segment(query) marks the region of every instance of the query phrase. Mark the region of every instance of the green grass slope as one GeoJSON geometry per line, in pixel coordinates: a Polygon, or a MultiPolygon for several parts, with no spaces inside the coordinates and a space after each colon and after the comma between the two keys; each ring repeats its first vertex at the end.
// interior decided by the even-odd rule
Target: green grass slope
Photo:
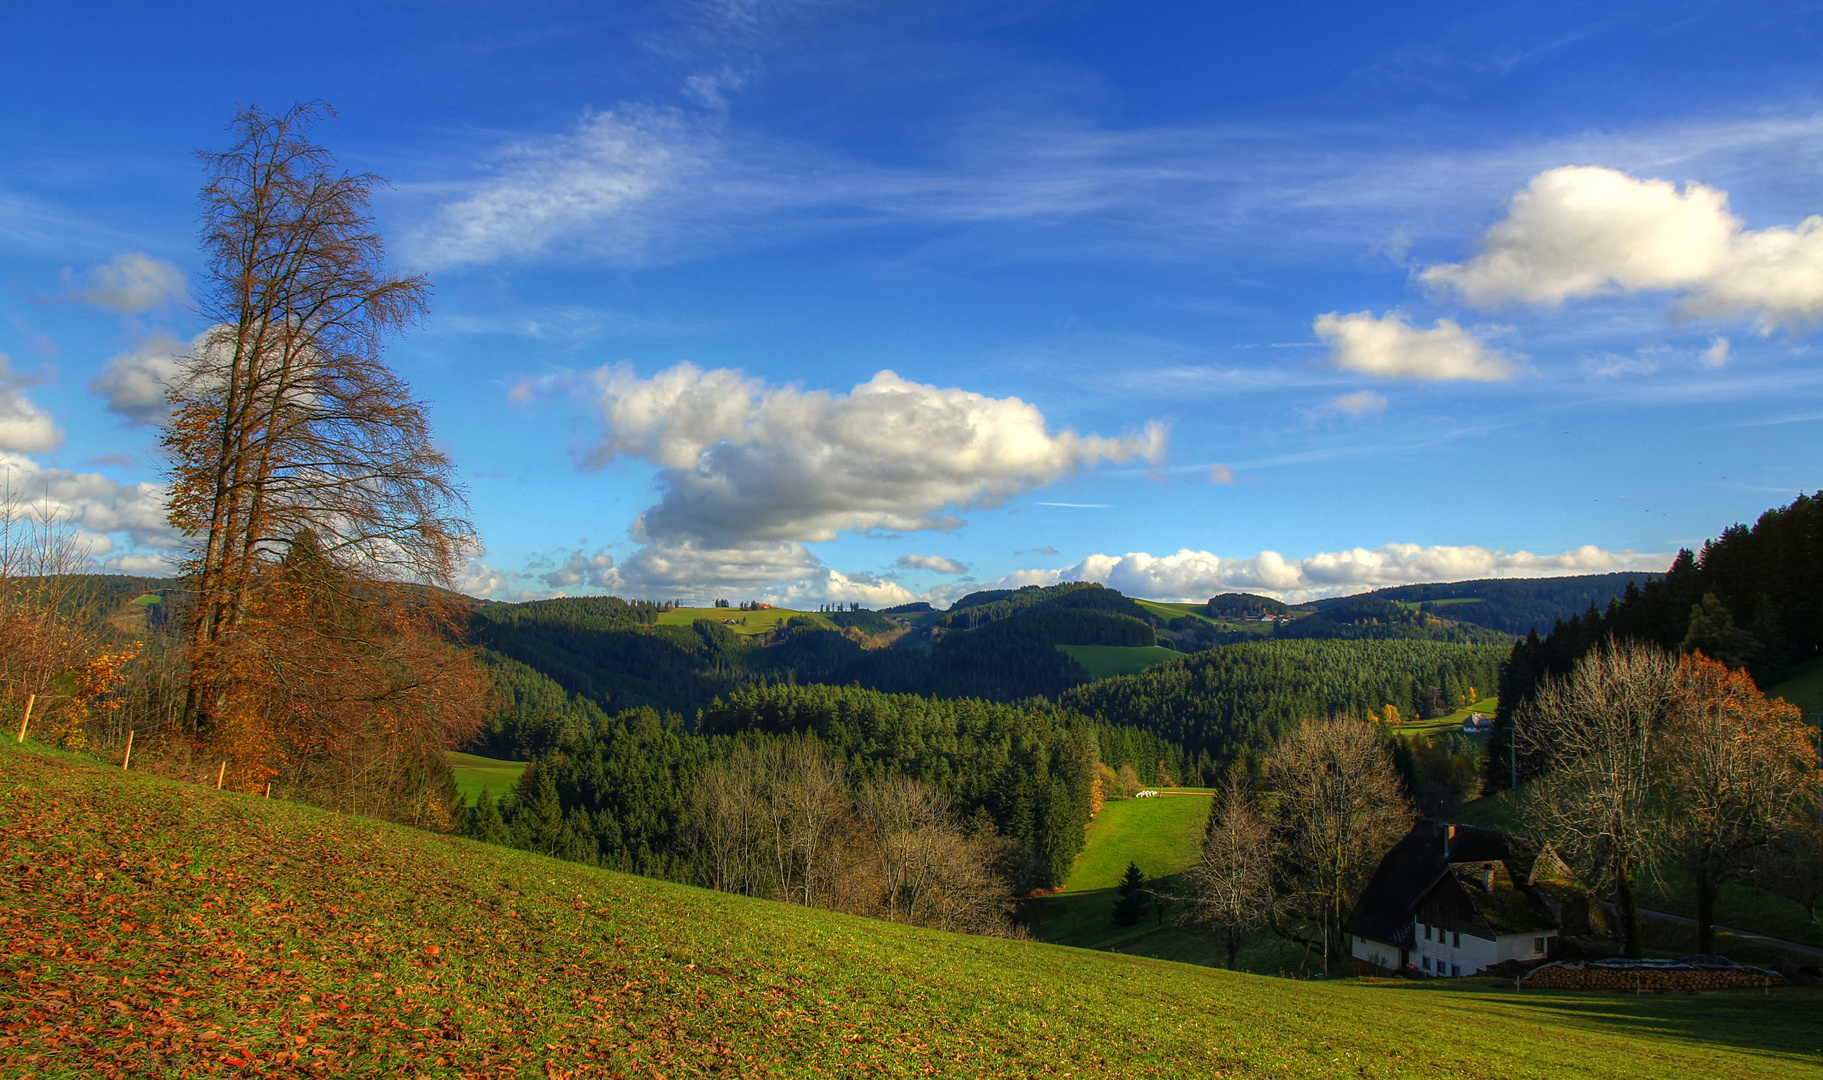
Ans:
{"type": "Polygon", "coordinates": [[[778,608],[744,611],[736,608],[699,607],[693,608],[681,608],[659,613],[658,624],[665,626],[690,626],[699,619],[727,625],[732,632],[741,636],[753,636],[771,632],[781,624],[793,618],[802,617],[825,629],[836,629],[835,624],[822,614],[778,608]]]}
{"type": "Polygon", "coordinates": [[[1811,662],[1801,667],[1788,679],[1772,687],[1766,692],[1768,697],[1777,697],[1797,706],[1805,713],[1823,713],[1823,659],[1811,662]]]}
{"type": "Polygon", "coordinates": [[[1108,645],[1056,645],[1058,649],[1080,662],[1093,680],[1123,675],[1130,675],[1167,661],[1180,658],[1183,654],[1175,650],[1161,646],[1128,647],[1108,645]]]}
{"type": "Polygon", "coordinates": [[[449,751],[445,756],[451,765],[458,796],[466,804],[474,806],[483,790],[490,792],[497,800],[515,786],[529,763],[521,761],[511,761],[449,751]]]}
{"type": "Polygon", "coordinates": [[[1782,1077],[1817,1074],[1823,998],[1809,990],[1745,996],[1607,998],[1462,985],[1299,983],[1036,944],[935,933],[625,876],[384,824],[154,778],[11,745],[0,747],[0,924],[0,1075],[54,1078],[109,1076],[859,1076],[1200,1075],[1332,1077],[1782,1077]]]}
{"type": "Polygon", "coordinates": [[[1087,829],[1084,848],[1077,856],[1065,885],[1066,890],[1080,891],[1112,888],[1120,882],[1130,861],[1137,864],[1149,879],[1180,873],[1196,863],[1211,801],[1209,796],[1180,790],[1150,798],[1107,802],[1087,829]]]}

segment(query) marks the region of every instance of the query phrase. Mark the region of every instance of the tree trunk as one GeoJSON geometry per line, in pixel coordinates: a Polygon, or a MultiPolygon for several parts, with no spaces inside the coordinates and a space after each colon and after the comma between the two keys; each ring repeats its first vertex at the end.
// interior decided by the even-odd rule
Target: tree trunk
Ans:
{"type": "Polygon", "coordinates": [[[1626,956],[1635,959],[1643,958],[1643,945],[1639,933],[1639,924],[1634,887],[1634,875],[1630,861],[1622,860],[1616,866],[1614,882],[1624,938],[1626,956]]]}
{"type": "Polygon", "coordinates": [[[1696,918],[1698,934],[1698,953],[1713,954],[1715,933],[1713,924],[1716,895],[1719,888],[1719,883],[1707,865],[1699,862],[1696,878],[1697,903],[1696,918]]]}
{"type": "Polygon", "coordinates": [[[1241,927],[1230,925],[1226,931],[1227,969],[1236,970],[1238,962],[1238,955],[1242,941],[1241,927]]]}

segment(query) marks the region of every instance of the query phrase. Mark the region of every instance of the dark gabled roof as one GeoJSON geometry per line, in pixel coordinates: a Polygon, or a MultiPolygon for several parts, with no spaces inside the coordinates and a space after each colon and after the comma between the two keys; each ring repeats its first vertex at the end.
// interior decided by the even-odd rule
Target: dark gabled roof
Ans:
{"type": "Polygon", "coordinates": [[[1451,875],[1497,933],[1510,933],[1556,926],[1555,918],[1539,897],[1532,880],[1535,869],[1557,874],[1560,863],[1551,847],[1544,841],[1488,829],[1422,820],[1387,853],[1359,897],[1345,929],[1352,934],[1404,948],[1412,947],[1411,908],[1443,878],[1451,875]],[[1495,868],[1493,890],[1484,887],[1484,867],[1495,868]],[[1538,867],[1539,858],[1551,852],[1548,866],[1538,867]]]}
{"type": "Polygon", "coordinates": [[[1555,929],[1557,925],[1556,917],[1525,883],[1523,878],[1515,879],[1510,863],[1498,860],[1479,863],[1451,863],[1449,870],[1457,886],[1496,935],[1555,929]]]}
{"type": "Polygon", "coordinates": [[[1404,948],[1412,935],[1410,905],[1428,888],[1442,868],[1443,826],[1435,822],[1421,821],[1385,855],[1359,897],[1346,927],[1351,934],[1404,948]]]}

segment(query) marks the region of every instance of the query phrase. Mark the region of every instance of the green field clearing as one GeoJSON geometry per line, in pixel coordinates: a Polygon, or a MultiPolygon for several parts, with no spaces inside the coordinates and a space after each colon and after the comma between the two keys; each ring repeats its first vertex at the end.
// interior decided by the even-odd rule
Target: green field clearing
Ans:
{"type": "Polygon", "coordinates": [[[1135,599],[1136,603],[1153,615],[1167,622],[1187,615],[1195,617],[1224,632],[1243,632],[1270,635],[1274,626],[1270,623],[1244,622],[1216,619],[1206,614],[1207,604],[1172,603],[1135,599]]]}
{"type": "Polygon", "coordinates": [[[449,751],[445,756],[451,765],[459,798],[466,805],[476,804],[483,789],[489,791],[496,800],[515,786],[528,763],[502,760],[449,751]]]}
{"type": "Polygon", "coordinates": [[[1792,677],[1766,691],[1768,697],[1779,697],[1796,706],[1806,713],[1823,713],[1823,658],[1802,666],[1792,677]]]}
{"type": "Polygon", "coordinates": [[[131,604],[141,606],[150,606],[163,603],[163,597],[156,594],[147,594],[130,601],[131,604]]]}
{"type": "Polygon", "coordinates": [[[1424,603],[1428,603],[1435,607],[1453,606],[1482,603],[1484,598],[1476,597],[1458,597],[1427,601],[1396,601],[1400,606],[1413,610],[1420,608],[1424,603]]]}
{"type": "Polygon", "coordinates": [[[1096,645],[1059,645],[1055,647],[1081,662],[1093,680],[1135,673],[1165,661],[1181,658],[1184,654],[1162,646],[1127,647],[1096,645]]]}
{"type": "Polygon", "coordinates": [[[834,629],[835,625],[819,613],[805,612],[776,608],[751,611],[742,611],[737,608],[700,607],[696,608],[682,608],[660,613],[658,617],[658,625],[675,626],[689,626],[699,619],[725,624],[738,635],[751,636],[770,632],[783,623],[795,617],[803,617],[826,629],[834,629]]]}
{"type": "Polygon", "coordinates": [[[1,936],[0,1059],[6,1075],[51,1078],[197,1075],[664,1076],[1181,1076],[1637,1078],[1816,1076],[1823,1037],[1823,992],[1633,996],[1514,990],[1483,980],[1294,982],[1029,942],[966,937],[759,901],[595,869],[378,822],[132,773],[29,746],[0,745],[1,936]]]}
{"type": "Polygon", "coordinates": [[[1163,789],[1163,793],[1155,798],[1108,801],[1087,828],[1084,849],[1078,854],[1065,885],[1067,891],[1110,889],[1120,882],[1129,862],[1135,862],[1149,878],[1178,874],[1196,863],[1211,799],[1199,789],[1163,789]]]}
{"type": "MultiPolygon", "coordinates": [[[[1405,724],[1395,729],[1395,733],[1402,735],[1425,734],[1439,734],[1454,731],[1459,732],[1464,721],[1473,713],[1482,713],[1492,717],[1498,709],[1498,698],[1487,698],[1469,707],[1462,708],[1444,716],[1405,724]]],[[[1474,737],[1486,738],[1482,735],[1474,737]]]]}

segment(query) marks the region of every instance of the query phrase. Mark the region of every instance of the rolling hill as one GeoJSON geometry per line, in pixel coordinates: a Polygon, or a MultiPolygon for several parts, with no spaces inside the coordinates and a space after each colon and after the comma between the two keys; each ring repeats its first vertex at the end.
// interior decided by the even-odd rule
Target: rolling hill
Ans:
{"type": "Polygon", "coordinates": [[[1556,992],[1517,993],[1493,981],[1301,983],[1020,941],[966,937],[769,903],[569,864],[396,826],[149,777],[49,751],[0,746],[0,833],[7,837],[0,888],[6,994],[0,1000],[0,1063],[8,1074],[55,1078],[223,1073],[234,1075],[860,1076],[1195,1075],[1334,1077],[1787,1077],[1815,1071],[1823,995],[1806,989],[1751,996],[1606,997],[1556,992]]]}

